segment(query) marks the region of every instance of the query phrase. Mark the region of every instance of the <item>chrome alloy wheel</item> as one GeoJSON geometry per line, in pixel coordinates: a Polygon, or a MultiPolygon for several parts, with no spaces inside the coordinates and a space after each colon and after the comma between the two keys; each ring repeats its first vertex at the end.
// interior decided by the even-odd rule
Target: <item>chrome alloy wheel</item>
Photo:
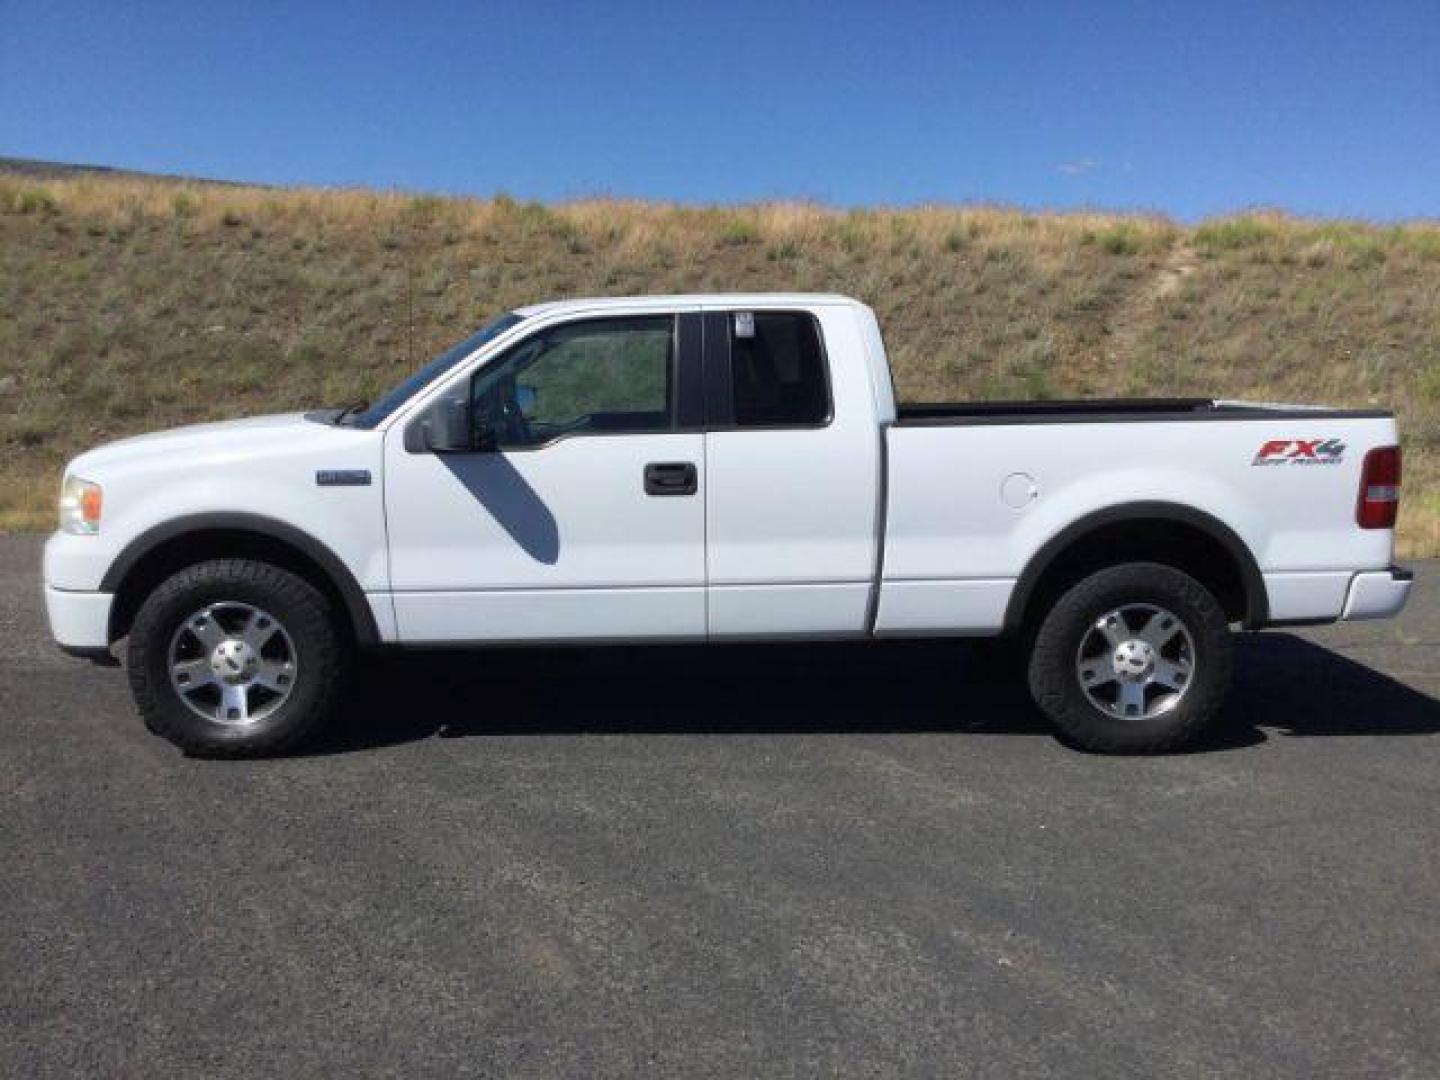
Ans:
{"type": "Polygon", "coordinates": [[[288,699],[294,687],[298,670],[295,646],[281,623],[268,613],[248,603],[227,601],[211,604],[187,617],[172,636],[168,654],[168,668],[173,689],[188,708],[204,719],[228,725],[255,724],[274,713],[288,699]]]}
{"type": "Polygon", "coordinates": [[[1195,645],[1189,630],[1177,616],[1165,609],[1149,604],[1128,604],[1100,616],[1082,637],[1075,663],[1076,676],[1090,703],[1108,715],[1124,719],[1153,718],[1176,707],[1195,678],[1195,645]]]}

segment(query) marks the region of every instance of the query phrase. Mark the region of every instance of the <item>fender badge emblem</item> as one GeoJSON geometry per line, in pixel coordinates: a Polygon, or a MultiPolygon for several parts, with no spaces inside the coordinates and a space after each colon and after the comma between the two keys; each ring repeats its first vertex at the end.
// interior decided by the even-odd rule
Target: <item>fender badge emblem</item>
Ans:
{"type": "Polygon", "coordinates": [[[315,475],[317,486],[369,486],[371,482],[371,474],[369,470],[318,470],[315,475]]]}

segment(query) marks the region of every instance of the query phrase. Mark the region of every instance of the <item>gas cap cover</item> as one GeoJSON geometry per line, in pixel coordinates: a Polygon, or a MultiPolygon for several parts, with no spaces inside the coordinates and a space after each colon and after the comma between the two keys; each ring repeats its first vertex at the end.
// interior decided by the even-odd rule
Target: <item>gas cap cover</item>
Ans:
{"type": "Polygon", "coordinates": [[[1000,495],[1004,504],[1015,510],[1023,509],[1039,497],[1039,487],[1033,477],[1023,472],[1015,472],[1006,477],[1001,486],[1000,495]]]}

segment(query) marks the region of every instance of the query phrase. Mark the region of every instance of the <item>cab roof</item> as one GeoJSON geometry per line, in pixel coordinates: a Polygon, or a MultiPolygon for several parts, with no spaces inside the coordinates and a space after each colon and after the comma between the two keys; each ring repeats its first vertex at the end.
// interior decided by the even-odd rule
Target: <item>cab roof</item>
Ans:
{"type": "Polygon", "coordinates": [[[583,298],[552,301],[516,308],[514,312],[524,318],[545,315],[611,310],[660,309],[721,307],[728,308],[752,308],[834,305],[859,305],[860,301],[838,294],[776,292],[772,293],[712,293],[583,298]]]}

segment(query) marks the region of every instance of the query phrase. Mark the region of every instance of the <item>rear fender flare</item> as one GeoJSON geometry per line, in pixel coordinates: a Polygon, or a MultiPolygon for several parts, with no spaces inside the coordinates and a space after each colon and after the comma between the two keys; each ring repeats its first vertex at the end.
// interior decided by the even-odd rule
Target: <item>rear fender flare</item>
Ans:
{"type": "Polygon", "coordinates": [[[1137,522],[1160,521],[1182,524],[1203,532],[1229,554],[1239,572],[1245,595],[1243,626],[1247,629],[1259,629],[1268,621],[1268,597],[1263,576],[1250,549],[1234,530],[1213,515],[1184,505],[1155,501],[1143,501],[1116,505],[1089,513],[1068,525],[1040,547],[1025,566],[1007,604],[1004,623],[1005,632],[1019,632],[1036,588],[1052,565],[1065,551],[1097,529],[1129,521],[1137,522]]]}

